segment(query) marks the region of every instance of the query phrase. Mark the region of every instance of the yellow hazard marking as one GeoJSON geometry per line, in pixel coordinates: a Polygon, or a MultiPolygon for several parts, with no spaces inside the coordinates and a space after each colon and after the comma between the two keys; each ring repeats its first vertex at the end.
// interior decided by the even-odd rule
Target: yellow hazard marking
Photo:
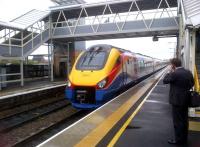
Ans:
{"type": "Polygon", "coordinates": [[[79,147],[83,147],[87,146],[88,147],[97,145],[97,144],[108,132],[121,118],[125,115],[128,111],[137,101],[144,93],[145,90],[146,92],[151,85],[149,82],[148,84],[141,89],[136,92],[133,96],[118,109],[105,120],[96,128],[93,130],[77,144],[74,146],[79,147]]]}
{"type": "Polygon", "coordinates": [[[196,111],[195,113],[199,115],[200,115],[200,111],[196,111]]]}
{"type": "Polygon", "coordinates": [[[160,81],[161,77],[160,78],[158,81],[148,94],[140,104],[137,108],[128,119],[121,128],[115,135],[111,141],[108,145],[108,147],[113,147],[122,134],[126,128],[130,123],[135,116],[139,111],[144,103],[151,93],[158,83],[160,81]]]}
{"type": "MultiPolygon", "coordinates": [[[[98,126],[93,130],[79,142],[74,146],[77,147],[93,147],[97,145],[105,135],[109,132],[112,127],[116,125],[116,124],[130,109],[141,97],[151,86],[155,81],[156,80],[150,80],[147,84],[140,89],[127,101],[122,105],[113,113],[98,126]]],[[[163,72],[156,78],[157,79],[161,76],[163,72]]]]}
{"type": "Polygon", "coordinates": [[[193,121],[189,121],[189,130],[194,131],[200,131],[200,122],[193,121]]]}
{"type": "Polygon", "coordinates": [[[146,97],[137,108],[128,119],[124,124],[122,127],[117,133],[108,145],[108,147],[110,147],[114,146],[114,145],[120,137],[126,128],[130,123],[131,121],[135,116],[141,108],[143,104],[146,100],[147,97],[146,97]]]}

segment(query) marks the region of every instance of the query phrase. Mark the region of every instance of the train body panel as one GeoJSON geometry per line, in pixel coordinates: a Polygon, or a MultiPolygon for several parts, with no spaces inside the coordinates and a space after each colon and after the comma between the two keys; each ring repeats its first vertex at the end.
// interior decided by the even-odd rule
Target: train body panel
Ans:
{"type": "Polygon", "coordinates": [[[132,53],[131,52],[108,45],[97,45],[90,48],[79,56],[73,67],[69,77],[68,85],[65,91],[66,98],[70,100],[73,106],[77,108],[86,109],[95,108],[100,106],[112,98],[113,98],[117,91],[145,76],[151,73],[157,69],[154,65],[154,59],[150,57],[132,53]]]}

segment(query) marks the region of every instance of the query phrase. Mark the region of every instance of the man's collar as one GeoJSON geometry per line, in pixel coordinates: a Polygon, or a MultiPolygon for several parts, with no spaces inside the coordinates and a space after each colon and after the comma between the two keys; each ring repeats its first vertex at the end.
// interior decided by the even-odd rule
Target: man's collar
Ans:
{"type": "Polygon", "coordinates": [[[184,68],[182,67],[177,67],[176,70],[179,69],[184,68]]]}

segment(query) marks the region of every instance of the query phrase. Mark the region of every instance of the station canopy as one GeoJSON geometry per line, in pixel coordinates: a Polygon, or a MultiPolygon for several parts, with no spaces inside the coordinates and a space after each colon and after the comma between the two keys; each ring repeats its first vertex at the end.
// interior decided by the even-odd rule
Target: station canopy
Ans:
{"type": "Polygon", "coordinates": [[[42,20],[47,17],[50,13],[49,11],[42,11],[34,9],[30,11],[12,20],[8,22],[0,21],[0,31],[7,28],[8,29],[20,30],[24,30],[26,29],[38,21],[42,20]]]}
{"type": "Polygon", "coordinates": [[[200,27],[200,0],[183,0],[183,4],[185,11],[188,23],[189,23],[193,26],[196,27],[200,27]]]}
{"type": "Polygon", "coordinates": [[[12,29],[23,30],[23,26],[21,25],[16,24],[11,22],[8,22],[0,21],[0,31],[6,28],[12,29]]]}

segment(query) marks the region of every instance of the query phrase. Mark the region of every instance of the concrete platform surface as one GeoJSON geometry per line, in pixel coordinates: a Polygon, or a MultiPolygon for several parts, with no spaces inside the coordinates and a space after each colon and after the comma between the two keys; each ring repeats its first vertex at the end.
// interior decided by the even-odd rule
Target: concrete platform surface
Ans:
{"type": "Polygon", "coordinates": [[[34,81],[26,83],[25,86],[21,87],[22,86],[14,86],[6,88],[7,89],[0,90],[0,99],[3,99],[12,97],[21,95],[30,93],[39,91],[48,89],[49,88],[59,87],[62,86],[66,85],[66,81],[64,80],[57,80],[53,82],[52,82],[49,80],[36,80],[38,81],[34,81]]]}
{"type": "MultiPolygon", "coordinates": [[[[132,120],[114,146],[119,147],[131,147],[129,146],[138,147],[168,147],[172,146],[173,147],[175,145],[169,145],[167,141],[169,139],[174,137],[174,132],[173,127],[171,110],[171,106],[168,102],[168,99],[169,85],[163,85],[162,80],[161,80],[152,92],[143,105],[140,110],[137,114],[132,120]]],[[[194,119],[195,118],[190,118],[189,125],[190,123],[189,130],[188,144],[180,146],[182,147],[200,147],[200,121],[198,118],[194,119]]]]}

